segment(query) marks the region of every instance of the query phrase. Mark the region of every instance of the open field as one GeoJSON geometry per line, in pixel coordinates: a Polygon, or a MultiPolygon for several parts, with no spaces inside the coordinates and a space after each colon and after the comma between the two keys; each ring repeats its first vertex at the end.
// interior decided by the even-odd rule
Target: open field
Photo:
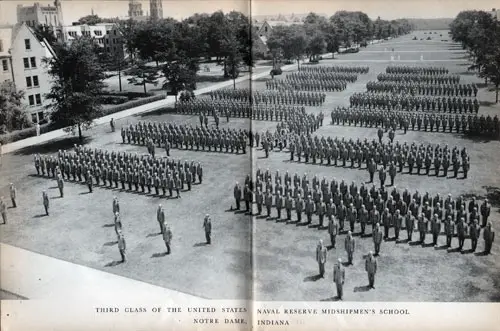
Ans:
{"type": "MultiPolygon", "coordinates": [[[[33,153],[50,154],[60,149],[71,149],[75,139],[62,139],[3,156],[0,181],[0,194],[8,198],[8,184],[14,182],[18,190],[18,208],[8,208],[9,222],[1,227],[0,241],[9,244],[68,261],[209,299],[301,300],[310,301],[333,300],[335,293],[332,277],[333,266],[338,257],[347,258],[343,245],[344,234],[338,237],[337,249],[329,250],[325,279],[316,279],[315,247],[320,238],[329,244],[327,231],[276,222],[274,211],[271,219],[251,217],[230,210],[234,204],[232,191],[235,181],[243,182],[246,174],[260,168],[313,176],[342,179],[359,183],[369,180],[365,170],[290,162],[288,152],[274,152],[266,159],[262,150],[253,148],[250,153],[237,155],[217,152],[200,152],[172,149],[171,158],[201,162],[204,168],[204,181],[190,192],[182,192],[182,199],[164,199],[113,189],[95,188],[93,194],[86,194],[87,188],[83,185],[67,182],[65,186],[65,198],[59,199],[56,181],[34,176],[33,153]],[[120,258],[113,227],[112,202],[114,195],[119,198],[129,261],[125,264],[112,263],[120,258]],[[163,205],[173,233],[173,253],[163,257],[165,249],[156,220],[156,208],[159,203],[163,205]],[[212,245],[206,246],[202,225],[206,212],[211,215],[213,228],[212,245]],[[51,216],[43,217],[42,190],[47,190],[51,199],[51,216]]],[[[374,248],[371,238],[357,238],[354,265],[346,267],[345,301],[500,301],[500,244],[498,239],[494,242],[491,255],[461,253],[388,241],[382,244],[375,289],[368,291],[362,256],[374,248]]],[[[370,73],[361,76],[343,92],[328,93],[326,103],[321,107],[307,107],[307,112],[325,112],[324,125],[314,134],[335,137],[377,139],[376,129],[329,125],[329,112],[334,107],[348,104],[350,93],[364,91],[366,82],[372,80],[389,65],[393,47],[395,59],[399,54],[401,64],[413,63],[446,67],[453,73],[461,73],[461,82],[482,82],[467,70],[464,54],[457,45],[435,40],[448,39],[446,33],[434,35],[431,41],[412,41],[413,34],[424,39],[424,32],[415,32],[407,36],[370,46],[359,53],[342,55],[321,61],[321,65],[369,65],[370,73]]],[[[438,178],[433,176],[397,174],[396,187],[444,195],[489,197],[492,205],[491,219],[496,233],[500,233],[500,141],[474,139],[457,134],[410,131],[405,135],[398,130],[396,137],[400,142],[435,143],[467,148],[472,163],[468,179],[438,178]]],[[[146,147],[121,144],[120,132],[111,133],[108,125],[99,125],[86,132],[86,146],[109,150],[147,153],[146,147]]],[[[163,121],[198,125],[198,117],[158,112],[117,120],[117,127],[139,121],[163,121]]],[[[257,130],[273,130],[277,123],[230,118],[229,124],[221,117],[221,126],[257,130]]],[[[482,103],[480,114],[498,114],[500,106],[492,104],[494,94],[481,87],[478,97],[482,103]]],[[[252,82],[253,90],[265,90],[265,78],[252,82]]],[[[480,239],[477,252],[482,252],[484,241],[480,239]]],[[[440,236],[438,247],[444,243],[445,238],[440,236]]],[[[471,240],[466,240],[465,249],[469,249],[471,240]]],[[[247,81],[237,87],[248,87],[247,81]]],[[[458,246],[455,237],[452,247],[458,246]]]]}

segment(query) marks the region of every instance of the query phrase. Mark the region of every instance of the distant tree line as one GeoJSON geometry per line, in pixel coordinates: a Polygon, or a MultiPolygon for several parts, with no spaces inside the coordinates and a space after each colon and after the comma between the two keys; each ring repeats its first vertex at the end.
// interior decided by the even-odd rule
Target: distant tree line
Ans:
{"type": "Polygon", "coordinates": [[[487,84],[489,80],[495,86],[496,94],[496,104],[499,100],[500,70],[500,22],[495,19],[490,13],[482,11],[472,10],[470,11],[464,11],[460,12],[450,25],[451,35],[453,40],[460,43],[465,50],[466,48],[473,65],[468,69],[477,70],[480,77],[484,78],[487,84]]]}

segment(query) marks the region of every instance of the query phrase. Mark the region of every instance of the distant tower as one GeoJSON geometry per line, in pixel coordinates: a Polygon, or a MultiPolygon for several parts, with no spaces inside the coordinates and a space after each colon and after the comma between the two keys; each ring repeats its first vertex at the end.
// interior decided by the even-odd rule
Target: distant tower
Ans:
{"type": "Polygon", "coordinates": [[[151,19],[155,20],[156,19],[162,19],[163,17],[162,1],[160,0],[150,0],[150,15],[151,19]]]}
{"type": "Polygon", "coordinates": [[[143,15],[142,4],[136,0],[130,0],[129,3],[129,9],[128,14],[130,19],[131,18],[142,17],[143,15]]]}
{"type": "Polygon", "coordinates": [[[56,6],[57,18],[57,22],[59,26],[63,26],[64,24],[62,9],[61,2],[60,0],[55,0],[54,3],[55,8],[56,6]]]}

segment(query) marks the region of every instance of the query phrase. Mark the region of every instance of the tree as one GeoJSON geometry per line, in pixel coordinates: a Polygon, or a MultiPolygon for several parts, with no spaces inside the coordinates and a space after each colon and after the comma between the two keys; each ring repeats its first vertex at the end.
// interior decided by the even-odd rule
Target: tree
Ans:
{"type": "Polygon", "coordinates": [[[198,64],[195,60],[188,58],[182,55],[178,60],[165,63],[162,70],[165,80],[163,85],[163,89],[169,89],[175,96],[176,102],[178,93],[185,90],[190,91],[196,89],[196,74],[198,70],[198,64]]]}
{"type": "Polygon", "coordinates": [[[136,86],[143,86],[145,96],[147,93],[147,89],[146,85],[151,84],[157,87],[159,77],[158,72],[158,68],[154,67],[147,66],[146,63],[141,63],[134,67],[129,74],[133,77],[128,78],[128,82],[136,86]]]}
{"type": "Polygon", "coordinates": [[[32,125],[30,120],[25,111],[22,101],[24,97],[24,91],[16,91],[14,84],[10,81],[4,81],[0,86],[0,124],[0,134],[4,134],[11,131],[23,129],[32,125]]]}
{"type": "Polygon", "coordinates": [[[37,25],[33,30],[34,33],[38,40],[41,41],[46,40],[52,48],[58,41],[55,32],[52,26],[51,26],[44,24],[42,25],[37,25]]]}
{"type": "Polygon", "coordinates": [[[136,34],[138,30],[138,22],[132,19],[126,20],[115,20],[116,28],[120,33],[123,39],[123,44],[126,52],[129,56],[129,59],[132,64],[135,60],[137,51],[136,38],[136,34]]]}
{"type": "Polygon", "coordinates": [[[63,44],[59,44],[54,48],[55,56],[50,59],[44,59],[44,63],[48,65],[48,72],[53,79],[53,83],[50,92],[45,96],[52,102],[46,107],[52,110],[50,117],[51,121],[56,125],[60,127],[64,127],[69,131],[73,130],[77,127],[80,140],[82,140],[82,129],[88,129],[91,125],[94,119],[102,115],[102,106],[100,103],[100,95],[105,87],[104,80],[105,79],[104,72],[95,50],[96,46],[92,39],[85,37],[75,39],[70,45],[63,44]]]}
{"type": "Polygon", "coordinates": [[[115,22],[115,19],[106,18],[102,18],[97,15],[93,14],[89,15],[87,15],[83,17],[81,17],[78,21],[79,24],[95,25],[101,23],[111,23],[115,22]]]}

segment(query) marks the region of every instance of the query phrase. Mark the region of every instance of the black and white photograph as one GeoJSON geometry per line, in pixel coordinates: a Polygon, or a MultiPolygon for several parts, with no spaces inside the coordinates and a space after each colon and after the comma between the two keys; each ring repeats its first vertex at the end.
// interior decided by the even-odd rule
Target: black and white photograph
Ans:
{"type": "MultiPolygon", "coordinates": [[[[351,303],[500,303],[500,244],[494,233],[500,232],[500,3],[494,1],[362,0],[343,1],[221,0],[127,0],[105,1],[83,0],[0,0],[0,241],[1,263],[0,296],[1,301],[63,300],[99,300],[120,295],[209,304],[221,300],[245,302],[312,302],[325,305],[351,303]]],[[[252,308],[232,327],[243,330],[273,325],[253,321],[252,308]]]]}

